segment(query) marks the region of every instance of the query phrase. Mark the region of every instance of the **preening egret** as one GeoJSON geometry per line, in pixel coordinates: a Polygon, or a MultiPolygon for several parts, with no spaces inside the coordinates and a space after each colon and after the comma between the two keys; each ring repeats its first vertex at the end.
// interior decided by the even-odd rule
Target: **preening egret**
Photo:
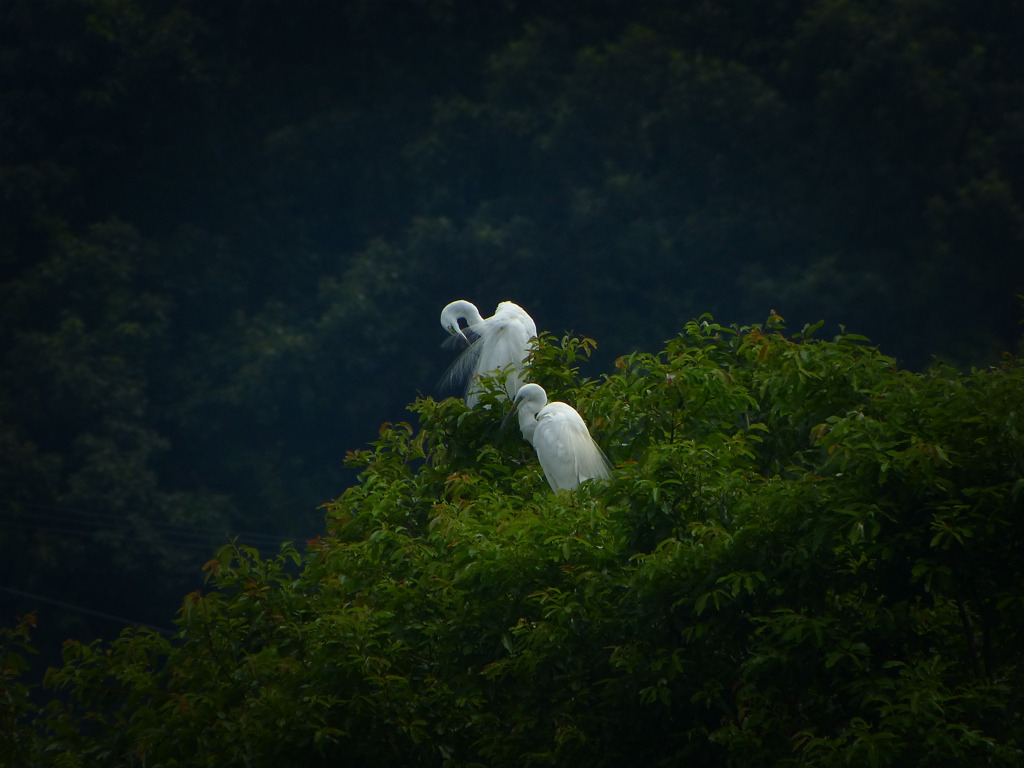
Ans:
{"type": "Polygon", "coordinates": [[[563,402],[548,403],[545,390],[537,384],[529,383],[521,387],[515,399],[512,410],[506,418],[503,427],[517,411],[520,428],[525,439],[533,444],[546,478],[553,490],[577,488],[583,480],[594,478],[605,479],[609,477],[611,465],[591,436],[583,419],[575,409],[563,402]]]}
{"type": "Polygon", "coordinates": [[[443,328],[452,335],[450,340],[467,347],[442,377],[441,387],[464,388],[466,405],[473,408],[477,400],[479,389],[476,380],[480,375],[497,373],[510,364],[514,367],[504,381],[504,387],[510,398],[515,398],[523,383],[524,362],[529,353],[530,342],[537,334],[535,322],[522,308],[511,302],[503,302],[498,305],[493,316],[485,319],[480,314],[476,306],[467,301],[459,300],[448,304],[441,313],[440,321],[443,328]],[[459,327],[459,318],[467,322],[465,330],[459,327]]]}

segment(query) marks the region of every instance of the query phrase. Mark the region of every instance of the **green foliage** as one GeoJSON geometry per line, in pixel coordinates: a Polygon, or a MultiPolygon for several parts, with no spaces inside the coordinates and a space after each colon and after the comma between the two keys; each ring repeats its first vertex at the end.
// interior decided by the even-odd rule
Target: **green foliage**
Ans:
{"type": "Polygon", "coordinates": [[[29,700],[29,687],[18,680],[30,666],[22,654],[36,652],[29,644],[31,629],[36,623],[35,614],[19,617],[18,623],[13,630],[0,626],[0,760],[5,766],[25,763],[38,746],[34,741],[35,733],[20,726],[23,722],[36,712],[29,700]]]}
{"type": "MultiPolygon", "coordinates": [[[[790,318],[843,317],[916,370],[935,352],[958,362],[990,362],[1016,341],[1017,294],[1024,288],[1024,214],[1022,6],[1019,2],[830,0],[675,2],[640,0],[491,2],[448,0],[254,2],[249,0],[4,0],[0,5],[0,437],[0,580],[26,591],[160,624],[213,544],[202,530],[243,530],[290,537],[322,530],[317,505],[354,479],[340,467],[344,449],[362,445],[417,392],[430,393],[444,364],[436,313],[450,299],[471,298],[485,311],[508,298],[530,309],[541,328],[601,338],[595,370],[632,350],[652,350],[699,311],[749,320],[773,305],[790,318]],[[202,555],[158,532],[187,526],[202,555]]],[[[779,472],[805,434],[796,421],[756,454],[779,472]]],[[[617,434],[625,413],[598,403],[615,422],[608,442],[646,438],[634,428],[617,434]]],[[[682,389],[656,408],[701,407],[682,389]]],[[[651,508],[648,538],[648,549],[666,525],[651,508]]],[[[653,477],[672,460],[651,456],[653,477]]]]}
{"type": "Polygon", "coordinates": [[[34,765],[518,765],[1018,765],[1021,759],[1024,491],[1024,370],[1012,356],[996,367],[961,374],[946,367],[912,375],[850,333],[819,342],[812,326],[788,339],[776,314],[762,327],[723,327],[702,316],[657,355],[632,354],[602,381],[579,380],[570,372],[595,346],[588,339],[542,337],[532,355],[532,377],[578,409],[617,468],[608,482],[588,482],[571,494],[552,494],[518,429],[498,430],[507,406],[492,380],[475,411],[456,400],[417,399],[418,426],[385,423],[371,448],[349,454],[360,481],[327,506],[328,534],[266,561],[245,546],[225,546],[207,566],[209,590],[186,597],[173,642],[147,631],[129,630],[110,647],[68,642],[64,669],[51,671],[47,683],[64,693],[35,719],[34,765]]]}

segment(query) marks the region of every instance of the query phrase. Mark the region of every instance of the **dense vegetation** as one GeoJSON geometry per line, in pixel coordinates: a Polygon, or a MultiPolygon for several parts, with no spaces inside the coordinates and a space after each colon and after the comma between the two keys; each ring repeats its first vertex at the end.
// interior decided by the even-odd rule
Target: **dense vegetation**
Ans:
{"type": "Polygon", "coordinates": [[[532,375],[555,396],[576,405],[617,467],[609,482],[587,482],[576,492],[551,493],[531,449],[514,429],[498,430],[507,405],[492,392],[471,412],[458,400],[419,399],[412,407],[422,427],[386,423],[371,449],[350,454],[361,480],[327,508],[328,534],[266,560],[246,546],[225,546],[207,565],[209,589],[186,596],[173,641],[149,630],[127,630],[111,647],[68,641],[65,667],[47,676],[64,698],[36,714],[15,681],[16,656],[4,663],[3,757],[12,765],[481,765],[990,766],[1021,764],[1024,609],[1024,368],[1011,356],[997,366],[963,375],[947,367],[911,374],[852,334],[817,342],[812,326],[788,339],[774,314],[763,327],[731,328],[696,320],[660,354],[622,357],[613,376],[580,381],[576,367],[593,347],[585,338],[546,339],[534,354],[532,375]],[[15,713],[36,727],[12,728],[15,713]]]}
{"type": "MultiPolygon", "coordinates": [[[[166,627],[202,563],[230,531],[259,546],[323,531],[318,505],[338,495],[355,477],[341,462],[418,392],[428,394],[446,363],[435,318],[446,301],[466,297],[488,312],[502,299],[516,300],[552,333],[574,330],[602,340],[592,371],[609,370],[618,355],[659,346],[701,311],[749,323],[773,308],[792,321],[842,320],[915,370],[936,354],[963,364],[990,364],[1017,342],[1015,294],[1023,292],[1024,5],[1006,0],[652,0],[479,2],[475,0],[260,0],[4,0],[0,13],[0,586],[166,627]]],[[[43,644],[115,630],[0,591],[5,616],[40,607],[43,644]]]]}

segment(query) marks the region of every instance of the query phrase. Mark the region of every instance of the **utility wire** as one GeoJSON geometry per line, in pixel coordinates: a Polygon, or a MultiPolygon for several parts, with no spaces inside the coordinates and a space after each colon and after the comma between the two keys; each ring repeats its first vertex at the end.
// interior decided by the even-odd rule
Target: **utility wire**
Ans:
{"type": "Polygon", "coordinates": [[[90,535],[95,530],[84,530],[77,526],[92,526],[100,530],[115,530],[145,532],[149,529],[171,542],[185,545],[187,540],[195,541],[194,547],[219,538],[236,536],[244,540],[270,545],[279,545],[288,536],[251,532],[230,532],[159,521],[154,521],[140,517],[130,517],[58,507],[30,502],[21,502],[8,499],[0,499],[8,508],[7,513],[0,513],[5,517],[21,518],[23,521],[9,520],[8,525],[48,530],[75,535],[90,535]],[[40,520],[71,524],[76,527],[43,525],[40,520]],[[30,507],[52,513],[34,513],[17,507],[30,507]]]}
{"type": "MultiPolygon", "coordinates": [[[[127,528],[114,528],[106,527],[89,530],[83,530],[59,527],[43,523],[32,524],[13,521],[4,521],[0,524],[0,528],[15,528],[25,530],[43,531],[64,538],[76,537],[93,540],[98,533],[121,532],[128,532],[127,528]]],[[[158,543],[163,543],[178,549],[185,549],[209,551],[211,544],[210,539],[196,541],[180,540],[167,537],[154,540],[158,543]]]]}
{"type": "Polygon", "coordinates": [[[0,585],[0,590],[25,598],[54,605],[82,613],[109,620],[128,626],[139,626],[148,628],[167,636],[173,636],[177,633],[168,629],[145,623],[137,622],[129,619],[108,614],[61,601],[32,594],[0,585]]]}
{"type": "MultiPolygon", "coordinates": [[[[0,499],[1,502],[6,504],[10,507],[23,506],[57,512],[59,516],[66,516],[71,512],[75,518],[81,517],[118,522],[135,521],[143,522],[151,527],[172,530],[207,531],[220,535],[221,532],[213,529],[202,529],[186,523],[177,523],[154,520],[139,515],[131,516],[54,506],[32,502],[18,501],[11,499],[0,499]]],[[[252,538],[263,538],[277,540],[283,537],[279,535],[247,531],[238,531],[231,535],[242,535],[252,538]]]]}
{"type": "Polygon", "coordinates": [[[41,514],[37,511],[12,509],[1,513],[5,516],[35,520],[50,520],[56,522],[90,525],[103,528],[124,528],[129,527],[163,536],[192,538],[201,537],[208,539],[230,536],[239,536],[251,541],[260,541],[268,544],[281,542],[285,538],[239,531],[235,532],[217,530],[213,528],[203,528],[163,523],[136,517],[99,516],[89,517],[83,515],[51,514],[41,514]]]}
{"type": "MultiPolygon", "coordinates": [[[[95,540],[98,535],[107,534],[123,534],[136,535],[140,532],[128,526],[97,526],[90,528],[71,528],[44,522],[25,522],[0,518],[0,528],[14,528],[41,531],[65,538],[74,537],[95,540]]],[[[218,534],[192,533],[182,532],[175,534],[158,534],[148,540],[154,544],[162,544],[181,549],[191,549],[208,551],[222,537],[218,534]]],[[[240,543],[250,542],[257,545],[272,546],[280,542],[254,541],[239,535],[240,543]]],[[[85,522],[86,527],[92,524],[85,522]]],[[[145,540],[149,537],[139,537],[145,540]]]]}
{"type": "MultiPolygon", "coordinates": [[[[223,533],[212,529],[203,529],[187,524],[153,520],[139,515],[132,517],[122,515],[85,510],[61,506],[61,507],[33,502],[20,501],[12,499],[0,498],[0,502],[6,504],[10,507],[23,506],[56,512],[65,516],[70,513],[77,517],[85,517],[122,523],[133,520],[137,520],[155,528],[159,528],[195,531],[209,531],[217,535],[223,533]]],[[[261,538],[278,541],[282,538],[288,538],[277,534],[271,534],[247,531],[237,531],[227,535],[240,535],[252,538],[261,538]]]]}
{"type": "Polygon", "coordinates": [[[53,528],[52,522],[66,524],[58,530],[88,532],[103,530],[129,531],[140,534],[150,534],[160,537],[208,541],[224,537],[237,536],[246,540],[256,540],[262,543],[279,543],[280,539],[269,537],[255,537],[250,534],[221,532],[212,529],[184,528],[168,531],[157,529],[153,530],[143,521],[124,520],[117,524],[57,515],[39,515],[34,512],[0,512],[0,519],[11,519],[11,524],[39,528],[53,528]]]}

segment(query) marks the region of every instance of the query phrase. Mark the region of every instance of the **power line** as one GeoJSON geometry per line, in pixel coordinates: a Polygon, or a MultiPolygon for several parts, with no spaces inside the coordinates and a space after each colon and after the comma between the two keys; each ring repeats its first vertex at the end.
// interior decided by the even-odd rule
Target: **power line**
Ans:
{"type": "MultiPolygon", "coordinates": [[[[63,537],[75,537],[93,539],[100,533],[137,535],[146,533],[127,526],[96,525],[84,520],[82,525],[94,527],[82,528],[59,526],[46,522],[27,522],[11,519],[0,518],[0,528],[15,528],[39,531],[63,537]]],[[[173,547],[206,550],[213,546],[217,546],[216,541],[229,539],[227,534],[182,531],[177,533],[165,533],[159,532],[149,540],[155,544],[165,544],[173,547]]],[[[255,541],[245,536],[238,536],[242,543],[249,542],[259,545],[276,546],[280,541],[255,541]]]]}
{"type": "MultiPolygon", "coordinates": [[[[0,524],[1,528],[15,528],[26,530],[43,531],[64,538],[75,537],[93,540],[98,533],[108,532],[129,532],[128,528],[120,528],[102,527],[89,530],[58,527],[44,523],[28,523],[6,520],[0,524]]],[[[156,541],[181,549],[209,550],[212,543],[209,539],[193,541],[176,539],[172,537],[164,537],[156,541]]]]}
{"type": "MultiPolygon", "coordinates": [[[[63,506],[57,506],[25,501],[3,498],[0,502],[4,503],[11,507],[22,506],[51,511],[67,516],[69,512],[78,517],[84,517],[123,523],[130,520],[136,520],[156,528],[198,531],[206,530],[218,534],[222,533],[213,529],[201,529],[189,524],[154,520],[138,515],[133,516],[85,510],[63,506]]],[[[281,535],[247,531],[235,531],[233,535],[243,535],[253,538],[280,539],[281,535]]]]}
{"type": "Polygon", "coordinates": [[[210,540],[216,538],[236,536],[249,540],[258,540],[267,543],[279,543],[281,538],[243,533],[224,532],[208,529],[182,527],[168,530],[153,528],[145,521],[124,519],[117,523],[111,523],[64,515],[48,515],[25,511],[14,511],[12,512],[0,512],[0,516],[16,520],[23,520],[20,524],[36,527],[47,527],[44,521],[71,524],[72,528],[62,528],[62,530],[84,530],[76,526],[91,526],[90,530],[132,530],[138,533],[146,533],[169,537],[210,540]]]}
{"type": "Polygon", "coordinates": [[[109,620],[128,626],[139,626],[148,628],[168,636],[173,636],[177,633],[171,630],[146,623],[138,622],[125,618],[90,609],[61,601],[36,595],[0,585],[0,590],[25,598],[54,605],[82,613],[109,620]]]}
{"type": "MultiPolygon", "coordinates": [[[[139,515],[122,515],[72,508],[64,506],[60,507],[51,505],[7,499],[0,499],[1,502],[6,504],[10,507],[23,506],[57,512],[59,516],[67,516],[71,512],[73,518],[83,517],[99,520],[108,520],[124,524],[127,521],[137,521],[158,529],[198,531],[209,531],[220,536],[221,532],[213,529],[204,529],[185,523],[177,523],[155,520],[139,515]]],[[[226,531],[226,535],[242,535],[252,538],[260,538],[276,540],[280,540],[281,535],[247,531],[237,531],[232,534],[226,531]]]]}
{"type": "Polygon", "coordinates": [[[69,523],[75,526],[92,526],[99,530],[115,530],[158,533],[168,542],[188,546],[189,540],[196,542],[191,546],[201,546],[206,542],[226,537],[236,537],[259,544],[278,545],[289,538],[285,536],[245,531],[230,532],[160,521],[139,517],[130,517],[7,499],[0,499],[8,508],[5,517],[22,518],[21,521],[9,520],[7,524],[14,526],[41,529],[72,535],[90,535],[95,530],[84,530],[78,527],[42,525],[39,519],[60,523],[69,523]],[[32,513],[18,507],[29,507],[50,512],[51,514],[32,513]]]}

